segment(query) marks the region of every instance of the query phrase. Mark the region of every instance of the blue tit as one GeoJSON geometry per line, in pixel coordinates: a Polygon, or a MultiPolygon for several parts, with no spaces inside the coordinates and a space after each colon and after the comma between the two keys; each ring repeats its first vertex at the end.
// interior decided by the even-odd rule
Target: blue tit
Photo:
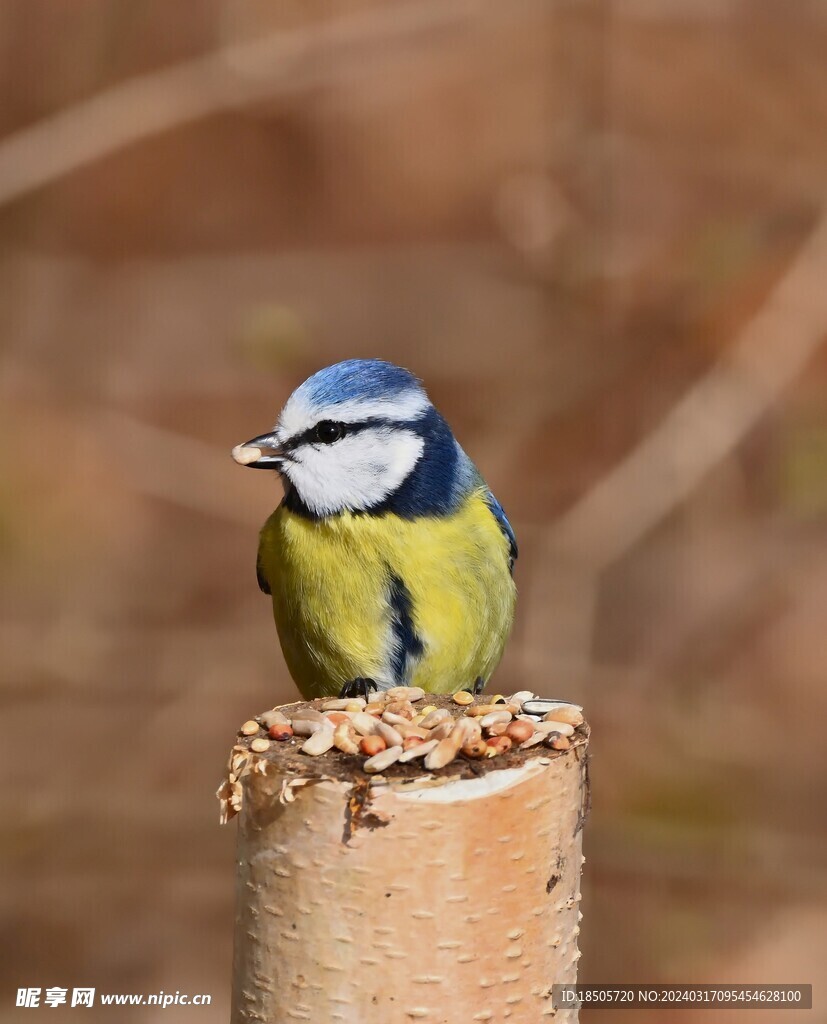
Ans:
{"type": "Polygon", "coordinates": [[[305,698],[352,693],[365,686],[413,685],[435,693],[483,687],[500,660],[513,620],[516,596],[512,573],[517,550],[514,533],[502,508],[417,379],[406,369],[375,359],[351,359],[322,369],[300,385],[288,399],[273,430],[234,448],[233,456],[240,464],[277,471],[284,485],[284,498],[261,530],[257,564],[258,585],[272,600],[275,622],[288,669],[305,698]]]}

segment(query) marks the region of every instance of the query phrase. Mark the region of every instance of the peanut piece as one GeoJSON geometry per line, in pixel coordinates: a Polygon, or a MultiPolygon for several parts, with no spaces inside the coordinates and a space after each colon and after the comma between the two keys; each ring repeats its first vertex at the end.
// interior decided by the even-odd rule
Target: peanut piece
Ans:
{"type": "Polygon", "coordinates": [[[270,739],[278,741],[285,741],[289,739],[293,736],[293,729],[289,724],[276,722],[269,727],[268,734],[270,739]]]}
{"type": "Polygon", "coordinates": [[[359,743],[359,750],[368,757],[372,757],[386,749],[387,745],[382,737],[375,735],[369,735],[362,738],[359,743]]]}
{"type": "Polygon", "coordinates": [[[506,728],[504,734],[510,738],[514,744],[521,744],[534,735],[534,729],[533,724],[527,722],[515,720],[509,723],[506,728]]]}

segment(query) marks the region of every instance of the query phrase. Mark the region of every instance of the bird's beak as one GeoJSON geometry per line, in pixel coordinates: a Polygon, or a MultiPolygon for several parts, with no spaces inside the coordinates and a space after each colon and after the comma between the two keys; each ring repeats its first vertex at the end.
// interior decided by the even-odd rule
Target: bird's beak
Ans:
{"type": "Polygon", "coordinates": [[[256,437],[233,448],[231,453],[233,458],[238,464],[248,466],[252,468],[273,469],[278,469],[287,457],[281,447],[278,439],[274,432],[256,437]]]}

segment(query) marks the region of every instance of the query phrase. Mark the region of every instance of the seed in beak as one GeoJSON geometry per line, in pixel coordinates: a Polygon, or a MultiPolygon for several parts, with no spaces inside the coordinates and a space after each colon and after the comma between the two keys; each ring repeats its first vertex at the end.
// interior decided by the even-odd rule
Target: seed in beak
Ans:
{"type": "Polygon", "coordinates": [[[234,447],[231,453],[234,460],[241,465],[247,465],[257,462],[262,456],[262,450],[256,447],[243,444],[234,447]]]}

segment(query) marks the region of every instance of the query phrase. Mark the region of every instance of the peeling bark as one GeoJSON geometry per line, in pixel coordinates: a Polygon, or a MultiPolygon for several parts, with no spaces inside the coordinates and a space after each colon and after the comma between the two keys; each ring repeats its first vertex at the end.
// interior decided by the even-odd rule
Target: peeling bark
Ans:
{"type": "Polygon", "coordinates": [[[405,1024],[419,1020],[436,1024],[505,1020],[512,1024],[536,1024],[544,1018],[567,1024],[577,1020],[577,1010],[552,1011],[551,984],[577,981],[582,821],[586,790],[585,751],[583,746],[469,779],[440,775],[375,784],[330,778],[294,786],[273,765],[245,776],[238,836],[238,872],[232,1021],[236,1024],[295,1024],[405,1024]]]}

